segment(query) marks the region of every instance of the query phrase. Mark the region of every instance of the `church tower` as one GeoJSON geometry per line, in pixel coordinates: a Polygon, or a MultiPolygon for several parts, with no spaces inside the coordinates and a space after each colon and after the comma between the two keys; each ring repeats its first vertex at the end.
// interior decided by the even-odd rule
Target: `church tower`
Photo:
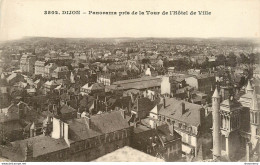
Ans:
{"type": "Polygon", "coordinates": [[[231,95],[231,97],[223,101],[220,105],[220,119],[221,139],[221,149],[225,151],[225,153],[228,157],[232,157],[236,155],[236,153],[239,148],[239,138],[240,120],[240,113],[241,107],[239,102],[237,102],[231,95]]]}
{"type": "Polygon", "coordinates": [[[215,159],[221,156],[221,142],[220,125],[220,112],[219,114],[220,108],[220,96],[217,87],[216,88],[212,97],[212,110],[213,128],[213,159],[215,159]]]}
{"type": "Polygon", "coordinates": [[[260,134],[260,113],[257,97],[255,90],[254,89],[253,94],[250,110],[250,123],[251,135],[251,139],[252,147],[254,148],[256,146],[257,142],[257,136],[259,136],[260,134]]]}

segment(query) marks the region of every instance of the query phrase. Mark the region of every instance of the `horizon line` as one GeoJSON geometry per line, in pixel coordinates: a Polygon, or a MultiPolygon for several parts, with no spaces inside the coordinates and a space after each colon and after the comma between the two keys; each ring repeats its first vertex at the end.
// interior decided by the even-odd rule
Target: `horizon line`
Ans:
{"type": "Polygon", "coordinates": [[[31,38],[47,38],[64,39],[144,39],[148,38],[157,39],[205,39],[203,40],[212,39],[235,39],[252,40],[259,40],[260,42],[260,38],[258,37],[147,37],[149,36],[145,37],[60,37],[42,36],[26,36],[19,38],[15,39],[5,40],[0,40],[0,42],[9,42],[21,40],[31,38]]]}

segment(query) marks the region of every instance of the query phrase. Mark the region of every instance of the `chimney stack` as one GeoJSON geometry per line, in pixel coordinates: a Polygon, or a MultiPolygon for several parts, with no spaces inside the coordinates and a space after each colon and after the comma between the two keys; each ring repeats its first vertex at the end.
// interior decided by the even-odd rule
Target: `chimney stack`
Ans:
{"type": "Polygon", "coordinates": [[[69,132],[68,134],[69,128],[69,124],[65,123],[64,124],[64,128],[63,126],[64,130],[64,139],[68,146],[70,146],[69,137],[69,132]]]}
{"type": "Polygon", "coordinates": [[[166,108],[166,100],[164,96],[163,101],[164,108],[166,108]]]}
{"type": "Polygon", "coordinates": [[[182,116],[185,112],[185,103],[183,102],[181,103],[182,107],[182,116]]]}
{"type": "Polygon", "coordinates": [[[32,161],[33,157],[33,147],[30,143],[29,145],[28,142],[27,142],[25,150],[25,161],[30,161],[28,160],[32,161]]]}
{"type": "Polygon", "coordinates": [[[77,118],[81,118],[81,114],[79,108],[78,109],[77,114],[77,118]]]}
{"type": "Polygon", "coordinates": [[[169,130],[171,134],[172,137],[174,134],[174,124],[169,124],[169,130]]]}
{"type": "Polygon", "coordinates": [[[126,118],[125,110],[121,109],[121,114],[123,118],[123,119],[127,119],[126,118]]]}
{"type": "Polygon", "coordinates": [[[91,119],[90,115],[86,115],[86,117],[84,118],[87,125],[88,129],[91,129],[91,119]]]}

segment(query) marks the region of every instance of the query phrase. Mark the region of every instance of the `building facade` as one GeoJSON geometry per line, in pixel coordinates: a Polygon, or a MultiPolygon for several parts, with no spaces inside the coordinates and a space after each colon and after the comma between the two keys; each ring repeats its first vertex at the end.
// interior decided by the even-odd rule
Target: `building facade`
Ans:
{"type": "Polygon", "coordinates": [[[36,61],[35,64],[35,75],[40,75],[44,76],[45,70],[45,62],[41,61],[36,61]]]}
{"type": "Polygon", "coordinates": [[[32,73],[33,75],[35,68],[35,66],[36,56],[28,54],[26,54],[22,56],[20,60],[20,67],[21,71],[27,73],[32,73]]]}

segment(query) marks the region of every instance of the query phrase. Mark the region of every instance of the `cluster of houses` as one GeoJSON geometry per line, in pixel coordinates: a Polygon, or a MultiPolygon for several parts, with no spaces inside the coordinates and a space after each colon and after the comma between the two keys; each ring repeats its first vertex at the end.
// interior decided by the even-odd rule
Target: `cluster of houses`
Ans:
{"type": "MultiPolygon", "coordinates": [[[[20,60],[20,70],[11,72],[1,72],[1,98],[0,123],[1,135],[0,156],[15,161],[92,161],[121,148],[128,146],[155,157],[168,161],[199,161],[212,158],[218,154],[214,145],[212,150],[212,144],[215,144],[216,136],[212,136],[212,126],[216,120],[212,114],[216,110],[221,111],[221,119],[225,124],[231,120],[228,115],[232,114],[232,128],[221,126],[223,136],[229,139],[228,131],[240,130],[239,124],[241,120],[235,118],[242,117],[241,113],[254,112],[256,116],[253,123],[258,126],[260,121],[258,103],[258,93],[257,76],[253,79],[240,83],[243,76],[229,76],[233,73],[229,70],[222,74],[220,70],[190,70],[184,73],[175,71],[174,66],[162,71],[164,61],[155,57],[151,64],[144,64],[137,60],[118,61],[111,63],[104,63],[100,62],[79,64],[75,60],[69,65],[64,65],[59,61],[72,60],[67,53],[63,58],[55,59],[55,53],[51,51],[48,55],[49,59],[38,59],[35,55],[29,54],[23,55],[20,60]],[[214,98],[221,98],[220,110],[214,103],[214,98]],[[225,110],[224,106],[229,108],[232,110],[225,110]],[[243,97],[250,100],[243,101],[243,97]],[[253,103],[254,107],[250,108],[253,103]]],[[[253,159],[254,154],[258,154],[259,139],[260,131],[257,126],[257,132],[254,130],[250,132],[254,138],[248,141],[254,141],[252,153],[246,155],[249,160],[253,159]]],[[[221,148],[230,159],[237,159],[235,149],[231,149],[232,139],[221,148]]],[[[246,120],[249,128],[252,121],[250,117],[246,120]]],[[[85,54],[74,54],[80,58],[85,54]]],[[[118,56],[123,52],[117,51],[118,56]]],[[[225,141],[224,137],[219,141],[225,141]]],[[[246,136],[242,140],[247,141],[246,136]]],[[[213,131],[217,130],[213,126],[213,131]]],[[[108,51],[107,56],[111,55],[108,51]]]]}

